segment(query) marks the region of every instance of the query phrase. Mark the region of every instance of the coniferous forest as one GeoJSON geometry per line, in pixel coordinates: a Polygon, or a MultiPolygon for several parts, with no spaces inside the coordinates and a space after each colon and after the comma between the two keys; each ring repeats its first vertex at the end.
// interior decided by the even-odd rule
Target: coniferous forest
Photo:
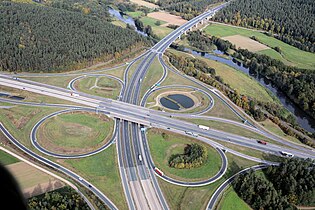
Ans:
{"type": "Polygon", "coordinates": [[[32,4],[25,4],[9,2],[0,2],[0,41],[1,45],[0,56],[0,70],[9,71],[41,71],[45,72],[52,71],[59,71],[66,68],[71,70],[75,66],[92,61],[98,58],[104,58],[119,57],[125,50],[141,46],[148,41],[136,33],[136,32],[113,25],[106,21],[102,18],[62,9],[32,4]]]}
{"type": "Polygon", "coordinates": [[[267,31],[275,35],[275,37],[289,44],[306,51],[315,52],[315,0],[238,0],[236,1],[232,1],[227,7],[220,11],[215,16],[215,20],[218,21],[244,27],[251,27],[267,31]]]}
{"type": "Polygon", "coordinates": [[[263,174],[256,173],[252,172],[238,176],[233,183],[233,187],[239,196],[254,209],[297,209],[296,206],[315,206],[315,174],[314,161],[293,158],[286,160],[278,166],[269,166],[267,169],[263,170],[263,174]]]}

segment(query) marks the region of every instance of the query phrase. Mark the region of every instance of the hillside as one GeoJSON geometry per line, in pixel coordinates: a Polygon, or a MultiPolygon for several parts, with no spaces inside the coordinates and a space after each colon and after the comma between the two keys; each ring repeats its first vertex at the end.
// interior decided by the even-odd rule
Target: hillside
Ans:
{"type": "Polygon", "coordinates": [[[101,58],[111,59],[113,55],[117,58],[124,52],[136,47],[142,46],[147,41],[135,32],[130,30],[115,26],[100,18],[95,17],[76,12],[33,4],[24,4],[9,2],[0,2],[0,40],[2,48],[0,52],[0,70],[9,71],[58,71],[66,68],[71,69],[101,58]]]}
{"type": "Polygon", "coordinates": [[[225,8],[216,14],[215,19],[217,21],[228,23],[239,26],[261,29],[270,32],[271,34],[275,34],[275,37],[289,44],[306,51],[315,52],[315,1],[313,0],[236,0],[238,1],[233,1],[225,8]]]}

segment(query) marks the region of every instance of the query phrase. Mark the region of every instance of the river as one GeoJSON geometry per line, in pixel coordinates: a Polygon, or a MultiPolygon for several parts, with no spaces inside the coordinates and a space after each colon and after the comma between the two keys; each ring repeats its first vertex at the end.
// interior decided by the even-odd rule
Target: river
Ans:
{"type": "Polygon", "coordinates": [[[280,90],[276,87],[268,80],[260,76],[253,74],[249,73],[249,68],[245,67],[242,63],[233,61],[233,59],[230,55],[228,59],[224,58],[214,55],[217,54],[221,55],[225,53],[215,49],[214,54],[200,52],[186,48],[185,51],[186,51],[194,55],[202,56],[203,57],[223,63],[236,69],[241,71],[250,76],[260,83],[262,85],[272,92],[280,101],[284,107],[292,113],[295,117],[297,122],[301,127],[310,132],[315,132],[315,120],[306,113],[296,105],[280,90]]]}
{"type": "Polygon", "coordinates": [[[119,20],[134,27],[136,32],[144,36],[148,36],[147,35],[146,33],[141,31],[136,28],[134,19],[131,17],[127,15],[124,15],[120,12],[110,7],[109,8],[108,10],[111,15],[111,16],[115,17],[119,20]]]}

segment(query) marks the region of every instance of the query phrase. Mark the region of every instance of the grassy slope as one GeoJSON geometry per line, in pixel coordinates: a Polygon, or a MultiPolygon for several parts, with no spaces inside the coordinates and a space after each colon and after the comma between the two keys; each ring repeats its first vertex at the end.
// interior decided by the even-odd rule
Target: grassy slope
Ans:
{"type": "Polygon", "coordinates": [[[0,163],[3,165],[8,165],[14,163],[21,161],[20,160],[16,158],[1,150],[0,151],[0,163]]]}
{"type": "Polygon", "coordinates": [[[212,60],[206,59],[201,59],[208,63],[209,66],[213,67],[216,71],[216,75],[220,76],[223,80],[223,81],[231,86],[231,88],[236,89],[238,90],[240,94],[243,94],[257,99],[258,100],[268,102],[272,102],[273,100],[264,87],[262,86],[255,80],[243,73],[227,65],[212,60]]]}
{"type": "Polygon", "coordinates": [[[142,97],[148,89],[160,79],[163,75],[163,69],[159,61],[158,62],[158,58],[155,58],[152,63],[149,69],[148,70],[146,75],[142,82],[140,94],[140,97],[142,97]]]}
{"type": "Polygon", "coordinates": [[[50,85],[59,86],[57,87],[67,88],[69,82],[74,78],[78,76],[71,76],[61,77],[55,76],[57,77],[23,77],[23,79],[25,79],[37,82],[44,83],[50,85]]]}
{"type": "Polygon", "coordinates": [[[265,140],[266,138],[262,135],[251,131],[240,127],[232,124],[214,121],[199,119],[188,119],[190,120],[185,120],[196,124],[200,124],[208,126],[213,129],[221,130],[226,132],[231,133],[250,138],[260,139],[265,140]]]}
{"type": "Polygon", "coordinates": [[[237,194],[232,187],[229,187],[224,193],[223,198],[220,202],[217,208],[217,209],[224,210],[232,210],[230,209],[237,210],[249,210],[251,209],[237,194]]]}
{"type": "Polygon", "coordinates": [[[193,169],[178,169],[172,168],[168,166],[168,159],[171,154],[182,154],[184,150],[185,144],[190,144],[196,142],[196,141],[184,136],[164,131],[168,134],[168,138],[163,140],[162,133],[155,130],[149,130],[148,135],[148,139],[149,145],[151,152],[152,157],[157,167],[159,167],[166,175],[182,180],[203,180],[211,177],[216,174],[219,170],[221,166],[221,162],[219,154],[211,147],[203,143],[199,143],[206,146],[208,150],[208,159],[206,163],[200,167],[193,169]]]}
{"type": "Polygon", "coordinates": [[[99,189],[114,202],[118,209],[128,209],[123,190],[118,169],[116,150],[115,146],[111,146],[104,151],[95,155],[85,158],[69,160],[65,160],[65,164],[71,168],[79,174],[84,178],[88,180],[99,189]]]}
{"type": "MultiPolygon", "coordinates": [[[[254,36],[261,42],[271,47],[281,47],[284,59],[280,59],[283,61],[287,60],[292,63],[301,68],[314,69],[315,65],[315,54],[313,53],[303,51],[298,49],[272,37],[270,37],[264,34],[259,32],[246,29],[239,28],[223,25],[216,24],[212,24],[205,29],[207,33],[212,35],[222,37],[234,35],[239,34],[247,37],[254,36]]],[[[264,51],[261,51],[261,53],[265,53],[268,55],[274,55],[279,54],[274,58],[278,58],[282,55],[273,50],[268,50],[264,51]]]]}

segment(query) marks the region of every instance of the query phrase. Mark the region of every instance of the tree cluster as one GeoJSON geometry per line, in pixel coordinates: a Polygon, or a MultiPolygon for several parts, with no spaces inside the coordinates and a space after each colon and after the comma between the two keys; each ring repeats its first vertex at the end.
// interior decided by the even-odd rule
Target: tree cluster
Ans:
{"type": "Polygon", "coordinates": [[[152,27],[149,25],[145,26],[142,21],[138,18],[136,19],[135,20],[135,25],[138,30],[144,32],[149,36],[156,39],[158,38],[153,32],[152,27]]]}
{"type": "Polygon", "coordinates": [[[248,173],[239,175],[233,183],[233,187],[240,197],[254,209],[296,209],[296,206],[314,206],[315,202],[315,172],[314,161],[294,158],[290,159],[287,159],[278,166],[269,166],[267,169],[263,170],[263,174],[259,174],[252,171],[248,173]]]}
{"type": "Polygon", "coordinates": [[[198,49],[199,50],[206,52],[210,51],[214,48],[216,47],[217,49],[222,51],[225,52],[229,49],[231,48],[235,48],[235,46],[229,42],[225,40],[223,40],[214,36],[210,37],[206,35],[199,30],[195,31],[193,31],[188,33],[187,36],[187,40],[188,40],[190,45],[198,49]]]}
{"type": "Polygon", "coordinates": [[[65,187],[58,190],[50,192],[46,192],[45,194],[33,197],[28,200],[28,205],[29,209],[35,210],[44,209],[58,209],[63,210],[67,209],[70,210],[74,210],[79,209],[86,210],[90,209],[89,207],[81,196],[75,191],[71,188],[69,187],[65,187]]]}
{"type": "Polygon", "coordinates": [[[199,167],[204,163],[206,162],[208,155],[206,147],[203,147],[205,146],[194,143],[192,144],[188,144],[184,149],[184,153],[182,154],[172,154],[169,159],[169,166],[172,167],[179,169],[182,169],[186,168],[187,169],[199,167]]]}
{"type": "Polygon", "coordinates": [[[243,27],[251,27],[264,30],[271,34],[275,34],[275,37],[289,44],[306,51],[315,52],[315,29],[314,25],[315,21],[315,1],[311,0],[240,0],[236,1],[233,1],[225,8],[218,12],[215,16],[215,20],[243,27]]]}
{"type": "Polygon", "coordinates": [[[99,18],[76,12],[72,12],[61,9],[31,4],[25,4],[9,2],[1,2],[0,5],[0,40],[2,48],[0,52],[0,70],[9,71],[56,71],[67,68],[70,69],[76,66],[91,62],[97,59],[105,58],[110,59],[115,53],[115,57],[119,57],[124,51],[141,46],[148,41],[135,32],[111,24],[99,18]]]}
{"type": "Polygon", "coordinates": [[[224,2],[224,0],[174,0],[159,0],[155,3],[157,4],[163,9],[169,11],[174,14],[182,17],[187,20],[189,20],[193,18],[206,10],[209,6],[209,5],[214,4],[220,2],[224,2]]]}

